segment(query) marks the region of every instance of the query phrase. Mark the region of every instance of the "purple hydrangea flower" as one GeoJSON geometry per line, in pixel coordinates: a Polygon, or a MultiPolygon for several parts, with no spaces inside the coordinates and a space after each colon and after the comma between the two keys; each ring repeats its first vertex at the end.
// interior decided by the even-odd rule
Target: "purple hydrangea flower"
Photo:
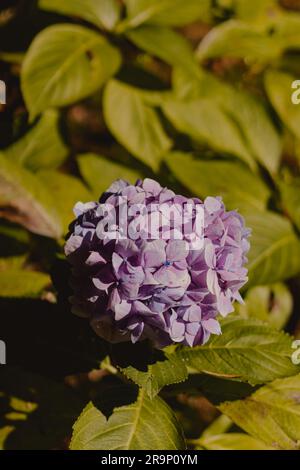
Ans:
{"type": "Polygon", "coordinates": [[[248,239],[250,232],[245,226],[243,218],[234,211],[226,211],[221,198],[208,197],[204,202],[196,198],[191,199],[181,196],[149,179],[131,185],[122,180],[115,181],[98,202],[77,203],[74,209],[76,220],[70,225],[70,232],[65,247],[66,256],[73,267],[71,281],[75,296],[71,298],[74,313],[89,318],[92,326],[98,335],[112,342],[131,340],[135,342],[147,338],[151,339],[158,348],[174,343],[195,346],[206,342],[211,334],[222,334],[217,317],[219,313],[224,317],[233,311],[233,301],[242,301],[239,290],[247,281],[246,256],[249,249],[248,239]],[[197,217],[199,207],[202,215],[202,224],[197,217]]]}

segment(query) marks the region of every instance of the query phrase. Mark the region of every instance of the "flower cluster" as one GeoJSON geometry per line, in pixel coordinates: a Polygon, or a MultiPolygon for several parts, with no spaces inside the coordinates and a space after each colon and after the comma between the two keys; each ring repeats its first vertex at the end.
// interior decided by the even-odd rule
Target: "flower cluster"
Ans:
{"type": "Polygon", "coordinates": [[[183,197],[149,179],[130,185],[122,180],[116,181],[101,197],[99,202],[79,203],[74,208],[76,218],[70,227],[70,232],[65,247],[65,253],[73,268],[71,281],[74,295],[71,299],[74,313],[89,318],[96,333],[109,341],[118,342],[130,339],[134,342],[149,337],[158,348],[174,343],[180,343],[191,346],[205,343],[211,334],[221,334],[220,325],[216,318],[220,312],[223,317],[233,311],[233,301],[242,301],[238,290],[247,282],[246,256],[249,246],[249,231],[245,226],[243,218],[235,211],[226,211],[221,199],[209,197],[204,201],[183,197]]]}

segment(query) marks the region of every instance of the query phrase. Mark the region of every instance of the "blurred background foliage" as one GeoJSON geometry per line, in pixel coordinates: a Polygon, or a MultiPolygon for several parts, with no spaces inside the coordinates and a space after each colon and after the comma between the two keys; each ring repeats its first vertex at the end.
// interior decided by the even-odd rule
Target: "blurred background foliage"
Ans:
{"type": "MultiPolygon", "coordinates": [[[[229,209],[239,209],[253,231],[249,259],[250,280],[245,291],[245,305],[236,309],[243,318],[256,318],[300,337],[300,278],[300,107],[291,103],[293,81],[300,78],[300,0],[2,0],[0,6],[0,77],[7,85],[7,102],[0,111],[0,338],[6,341],[8,366],[1,368],[0,416],[0,444],[5,448],[67,448],[72,423],[88,397],[96,396],[111,365],[107,364],[99,371],[93,371],[107,354],[106,348],[83,321],[72,316],[67,301],[69,290],[62,249],[74,202],[94,200],[118,177],[134,182],[138,177],[151,177],[183,194],[196,196],[221,195],[229,209]]],[[[233,423],[222,415],[216,422],[217,410],[202,394],[191,397],[179,390],[177,395],[171,394],[169,400],[183,423],[188,436],[194,439],[209,425],[195,445],[200,448],[265,448],[263,442],[240,432],[224,435],[233,423]]]]}

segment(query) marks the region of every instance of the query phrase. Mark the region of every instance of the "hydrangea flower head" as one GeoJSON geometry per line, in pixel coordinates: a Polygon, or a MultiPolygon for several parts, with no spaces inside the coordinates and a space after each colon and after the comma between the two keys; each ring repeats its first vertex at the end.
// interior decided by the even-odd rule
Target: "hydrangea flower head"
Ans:
{"type": "Polygon", "coordinates": [[[73,268],[71,284],[75,294],[71,299],[73,312],[81,316],[88,317],[97,334],[111,342],[136,341],[148,338],[159,348],[175,343],[181,343],[192,347],[206,342],[211,334],[221,334],[220,324],[217,320],[218,314],[225,316],[232,312],[234,300],[242,302],[239,290],[247,282],[246,255],[249,249],[248,239],[250,232],[245,226],[243,218],[236,211],[226,211],[221,198],[208,197],[204,200],[183,197],[149,179],[131,185],[122,180],[116,181],[101,197],[99,202],[77,203],[74,209],[76,219],[72,222],[65,248],[66,255],[73,268]]]}

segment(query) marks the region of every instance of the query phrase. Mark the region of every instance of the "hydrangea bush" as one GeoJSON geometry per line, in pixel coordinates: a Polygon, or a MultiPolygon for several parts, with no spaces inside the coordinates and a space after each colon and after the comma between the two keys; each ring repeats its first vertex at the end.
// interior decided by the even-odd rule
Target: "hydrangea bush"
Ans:
{"type": "Polygon", "coordinates": [[[153,180],[138,181],[134,186],[122,180],[117,181],[100,197],[99,202],[77,203],[74,210],[77,217],[70,227],[70,235],[65,247],[65,252],[72,266],[72,286],[74,290],[72,301],[74,313],[88,317],[97,334],[110,341],[116,342],[131,339],[132,343],[148,337],[160,348],[176,342],[193,347],[206,342],[211,334],[221,334],[221,328],[216,318],[219,312],[224,317],[234,310],[233,301],[241,300],[239,289],[247,282],[246,255],[249,249],[248,232],[242,217],[234,211],[226,211],[221,198],[207,197],[203,202],[197,198],[190,199],[176,194],[153,180]],[[197,227],[196,206],[203,208],[203,226],[197,227]],[[158,237],[154,240],[150,232],[154,219],[158,219],[158,237]],[[128,229],[126,234],[121,233],[122,219],[128,215],[128,229]],[[118,209],[120,213],[114,226],[111,219],[118,209]],[[110,222],[115,232],[114,236],[106,229],[110,222]],[[189,206],[189,220],[183,220],[189,206]],[[112,208],[107,217],[105,207],[112,208]],[[203,247],[198,246],[203,235],[203,247]],[[122,203],[127,213],[122,212],[122,203]]]}

